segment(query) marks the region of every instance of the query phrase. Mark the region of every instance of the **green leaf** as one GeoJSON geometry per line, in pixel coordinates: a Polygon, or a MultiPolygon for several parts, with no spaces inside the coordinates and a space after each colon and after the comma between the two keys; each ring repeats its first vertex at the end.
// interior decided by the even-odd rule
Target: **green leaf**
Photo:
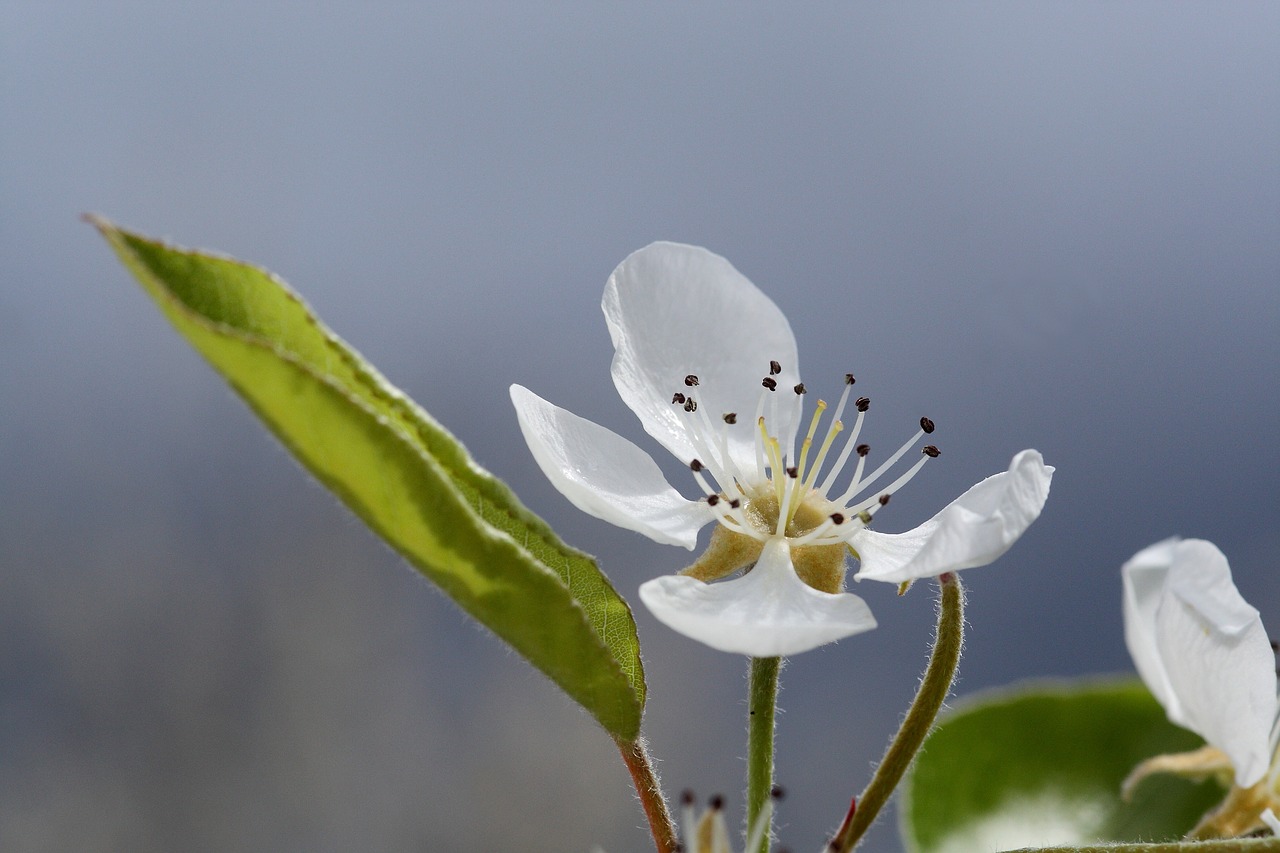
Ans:
{"type": "Polygon", "coordinates": [[[423,574],[584,706],[617,740],[633,741],[638,735],[646,691],[632,612],[590,557],[565,545],[543,521],[527,510],[503,483],[478,466],[454,437],[327,328],[286,284],[267,272],[232,259],[174,247],[119,228],[98,217],[89,218],[180,333],[215,367],[301,463],[423,574]]]}
{"type": "Polygon", "coordinates": [[[983,695],[960,705],[927,740],[905,785],[899,823],[907,849],[921,853],[1010,849],[1029,846],[1081,844],[1115,841],[1166,841],[1179,839],[1226,793],[1215,782],[1194,783],[1157,775],[1142,781],[1130,803],[1120,801],[1120,784],[1139,762],[1154,755],[1188,751],[1203,745],[1197,736],[1168,722],[1161,707],[1140,682],[1093,681],[1077,683],[1035,684],[983,695]]]}

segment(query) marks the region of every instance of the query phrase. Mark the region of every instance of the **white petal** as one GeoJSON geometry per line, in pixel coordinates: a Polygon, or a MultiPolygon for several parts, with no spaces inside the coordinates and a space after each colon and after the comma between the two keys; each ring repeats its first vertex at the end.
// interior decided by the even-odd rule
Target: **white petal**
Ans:
{"type": "Polygon", "coordinates": [[[670,402],[675,391],[692,395],[714,423],[722,425],[721,416],[729,411],[738,414],[737,424],[729,430],[730,455],[742,466],[754,468],[755,409],[772,359],[783,365],[778,376],[779,415],[769,429],[786,443],[795,427],[794,385],[799,381],[796,343],[788,322],[776,305],[725,259],[702,248],[674,243],[655,243],[630,255],[615,269],[606,286],[602,306],[615,349],[611,374],[621,397],[638,416],[647,432],[685,463],[699,455],[687,433],[688,414],[670,402]],[[683,382],[688,374],[699,376],[699,385],[690,389],[683,382]]]}
{"type": "Polygon", "coordinates": [[[1042,455],[1036,450],[1023,450],[1014,457],[1008,471],[991,476],[972,487],[928,521],[913,530],[898,534],[888,534],[870,530],[859,531],[848,540],[859,556],[861,565],[855,580],[870,579],[896,583],[937,576],[943,573],[989,564],[1004,554],[1040,514],[1046,501],[1054,468],[1044,465],[1042,455]]]}
{"type": "Polygon", "coordinates": [[[1174,722],[1185,727],[1187,723],[1169,680],[1156,641],[1156,614],[1162,597],[1169,568],[1180,539],[1174,537],[1145,548],[1123,565],[1122,572],[1124,591],[1124,624],[1126,644],[1140,676],[1174,722]]]}
{"type": "Polygon", "coordinates": [[[1263,777],[1270,763],[1269,737],[1277,712],[1274,656],[1257,610],[1244,601],[1233,584],[1227,559],[1213,544],[1202,540],[1167,540],[1139,553],[1123,567],[1126,591],[1126,639],[1143,679],[1162,703],[1171,720],[1194,731],[1231,758],[1238,786],[1248,787],[1263,777]]]}
{"type": "Polygon", "coordinates": [[[864,600],[850,593],[830,594],[813,589],[800,580],[792,566],[789,546],[784,539],[770,539],[754,568],[741,578],[710,584],[681,575],[663,576],[640,586],[641,599],[659,621],[679,632],[719,650],[759,657],[793,655],[876,627],[876,622],[864,600]]]}
{"type": "Polygon", "coordinates": [[[668,484],[654,460],[636,445],[607,429],[549,403],[522,386],[512,384],[510,392],[522,432],[535,459],[552,484],[579,509],[614,525],[638,532],[658,542],[695,548],[698,530],[713,518],[705,503],[686,500],[668,484]]]}

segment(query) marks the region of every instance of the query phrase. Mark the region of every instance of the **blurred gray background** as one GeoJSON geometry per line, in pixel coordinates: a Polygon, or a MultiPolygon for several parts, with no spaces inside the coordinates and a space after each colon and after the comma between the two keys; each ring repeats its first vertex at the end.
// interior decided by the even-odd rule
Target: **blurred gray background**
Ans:
{"type": "MultiPolygon", "coordinates": [[[[783,307],[797,333],[808,387],[832,395],[849,369],[874,402],[868,441],[894,447],[928,413],[945,454],[897,497],[880,526],[905,530],[1030,445],[1059,468],[1045,515],[999,564],[968,573],[971,630],[959,694],[1023,679],[1131,669],[1121,638],[1118,566],[1137,549],[1171,534],[1212,538],[1229,556],[1242,592],[1280,630],[1276,510],[1280,291],[1280,5],[1273,3],[870,4],[825,6],[545,4],[150,4],[9,2],[0,7],[0,813],[0,849],[71,850],[645,850],[648,836],[610,740],[553,687],[410,571],[305,475],[166,323],[78,214],[95,210],[133,228],[256,261],[290,280],[334,328],[440,419],[570,541],[595,554],[628,599],[644,579],[681,568],[690,556],[580,515],[544,481],[521,441],[505,389],[514,380],[657,451],[612,391],[599,295],[614,264],[654,238],[700,243],[726,256],[783,307]]],[[[881,628],[793,660],[784,673],[777,777],[791,792],[780,813],[780,837],[793,850],[817,849],[869,772],[924,667],[933,591],[862,584],[881,628]]],[[[746,664],[669,632],[638,610],[651,687],[646,729],[670,791],[726,792],[740,821],[746,664]]],[[[898,849],[891,818],[876,830],[870,850],[898,849]]]]}

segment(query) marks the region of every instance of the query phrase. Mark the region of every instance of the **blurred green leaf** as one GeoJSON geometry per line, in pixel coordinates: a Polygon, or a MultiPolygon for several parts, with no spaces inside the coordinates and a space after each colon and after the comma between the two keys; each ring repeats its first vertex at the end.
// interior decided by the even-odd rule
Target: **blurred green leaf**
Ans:
{"type": "Polygon", "coordinates": [[[1194,783],[1157,775],[1143,781],[1129,804],[1119,798],[1121,783],[1138,762],[1157,754],[1187,751],[1203,745],[1199,737],[1168,722],[1163,710],[1140,682],[1093,681],[1070,684],[1037,683],[975,697],[957,708],[926,741],[903,790],[899,824],[908,850],[923,853],[984,851],[1116,841],[1168,841],[1180,839],[1206,811],[1222,799],[1224,792],[1215,782],[1194,783]]]}
{"type": "Polygon", "coordinates": [[[646,690],[632,613],[590,557],[565,545],[543,521],[527,510],[503,483],[478,466],[454,437],[327,328],[283,282],[267,272],[232,259],[174,247],[119,228],[99,217],[90,218],[173,325],[224,377],[299,461],[423,574],[432,580],[466,611],[497,634],[580,703],[615,737],[627,741],[637,738],[646,690]]]}

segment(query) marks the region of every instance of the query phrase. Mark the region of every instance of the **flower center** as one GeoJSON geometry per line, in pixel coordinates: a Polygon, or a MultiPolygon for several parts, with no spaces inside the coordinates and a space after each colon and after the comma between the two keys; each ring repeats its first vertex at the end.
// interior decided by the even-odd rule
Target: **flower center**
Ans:
{"type": "Polygon", "coordinates": [[[871,447],[857,442],[871,401],[866,396],[853,400],[857,415],[834,462],[828,465],[829,455],[846,429],[842,418],[856,379],[847,373],[840,399],[820,439],[819,432],[828,403],[818,400],[802,438],[799,431],[807,390],[801,382],[788,391],[780,390],[776,377],[783,371],[778,361],[771,361],[768,375],[764,376],[752,424],[741,423],[737,412],[724,412],[716,424],[694,397],[702,382],[694,373],[684,377],[685,390],[674,393],[671,403],[683,410],[687,432],[698,456],[691,460],[690,469],[718,521],[728,529],[761,541],[784,536],[793,546],[837,544],[871,522],[873,515],[931,459],[940,455],[936,445],[924,446],[921,459],[873,497],[866,494],[924,435],[934,432],[932,420],[921,417],[918,432],[870,473],[865,470],[871,447]],[[744,429],[752,429],[754,465],[730,453],[730,436],[742,439],[744,429]],[[858,458],[843,490],[837,493],[835,486],[854,454],[858,458]]]}

